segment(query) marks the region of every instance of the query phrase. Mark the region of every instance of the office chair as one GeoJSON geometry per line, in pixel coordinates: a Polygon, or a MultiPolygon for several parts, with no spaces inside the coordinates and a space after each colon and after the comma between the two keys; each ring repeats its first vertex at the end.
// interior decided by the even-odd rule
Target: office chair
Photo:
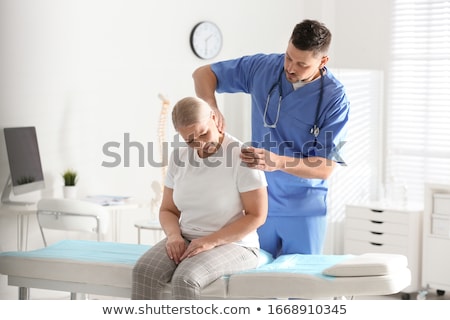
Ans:
{"type": "Polygon", "coordinates": [[[47,240],[44,233],[44,229],[48,229],[64,231],[76,231],[96,235],[97,241],[101,240],[102,235],[106,233],[109,221],[109,212],[103,206],[86,201],[74,199],[65,199],[49,198],[40,200],[37,205],[37,219],[45,247],[47,244],[47,240]]]}

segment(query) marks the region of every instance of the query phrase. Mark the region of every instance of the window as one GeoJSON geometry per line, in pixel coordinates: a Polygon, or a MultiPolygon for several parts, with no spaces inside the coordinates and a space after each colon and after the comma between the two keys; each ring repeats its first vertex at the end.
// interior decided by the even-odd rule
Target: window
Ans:
{"type": "Polygon", "coordinates": [[[450,15],[450,1],[440,0],[395,0],[393,11],[392,50],[389,84],[386,88],[387,98],[387,120],[385,148],[385,186],[389,193],[398,200],[405,196],[409,202],[418,200],[422,203],[424,196],[424,183],[450,183],[450,15]]]}
{"type": "Polygon", "coordinates": [[[383,72],[375,70],[358,70],[342,69],[332,71],[345,87],[350,104],[350,108],[347,141],[343,147],[342,157],[347,166],[338,166],[329,180],[328,211],[328,218],[329,222],[327,238],[324,249],[324,253],[343,253],[342,234],[345,215],[345,205],[351,203],[359,203],[375,199],[378,191],[380,166],[380,140],[379,130],[382,114],[380,105],[383,98],[383,72]]]}

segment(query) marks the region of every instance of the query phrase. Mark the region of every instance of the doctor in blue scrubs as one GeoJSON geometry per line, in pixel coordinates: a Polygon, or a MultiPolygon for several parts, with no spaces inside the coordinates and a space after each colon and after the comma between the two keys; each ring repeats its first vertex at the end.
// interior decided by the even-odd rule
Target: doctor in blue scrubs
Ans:
{"type": "Polygon", "coordinates": [[[265,171],[268,184],[269,200],[269,214],[265,224],[258,229],[261,247],[276,257],[282,254],[321,254],[326,234],[327,220],[327,181],[337,164],[344,164],[340,151],[344,144],[349,112],[349,103],[343,86],[326,66],[329,59],[328,52],[332,36],[328,29],[324,24],[314,20],[305,20],[295,26],[287,45],[286,52],[281,54],[257,54],[211,64],[200,67],[193,72],[196,95],[210,104],[218,116],[218,127],[224,129],[225,121],[218,108],[215,93],[228,93],[243,92],[251,95],[252,107],[252,144],[241,152],[241,158],[249,167],[265,171]]]}

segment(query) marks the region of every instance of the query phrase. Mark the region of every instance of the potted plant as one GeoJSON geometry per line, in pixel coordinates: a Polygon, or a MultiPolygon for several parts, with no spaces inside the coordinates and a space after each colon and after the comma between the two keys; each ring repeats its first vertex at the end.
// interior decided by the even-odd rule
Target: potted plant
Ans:
{"type": "Polygon", "coordinates": [[[63,172],[62,176],[64,181],[64,197],[67,198],[76,198],[76,193],[77,189],[76,187],[78,175],[77,172],[71,169],[67,169],[67,170],[63,172]]]}

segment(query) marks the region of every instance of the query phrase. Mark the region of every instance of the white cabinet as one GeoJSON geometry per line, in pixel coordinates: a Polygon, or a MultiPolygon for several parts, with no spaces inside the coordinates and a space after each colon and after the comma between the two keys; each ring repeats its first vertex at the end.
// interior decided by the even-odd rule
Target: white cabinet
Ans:
{"type": "Polygon", "coordinates": [[[373,202],[373,203],[353,205],[346,205],[346,215],[344,233],[344,251],[348,254],[359,254],[371,252],[380,253],[389,253],[402,254],[407,257],[410,270],[412,274],[412,284],[403,290],[409,299],[409,293],[419,291],[421,287],[421,283],[420,279],[421,275],[422,235],[421,225],[422,217],[422,208],[415,208],[397,207],[373,202]]]}
{"type": "Polygon", "coordinates": [[[450,291],[450,185],[438,185],[426,184],[425,191],[423,225],[423,261],[422,266],[423,270],[422,277],[422,284],[424,288],[433,288],[438,290],[438,294],[446,291],[450,291]]]}

